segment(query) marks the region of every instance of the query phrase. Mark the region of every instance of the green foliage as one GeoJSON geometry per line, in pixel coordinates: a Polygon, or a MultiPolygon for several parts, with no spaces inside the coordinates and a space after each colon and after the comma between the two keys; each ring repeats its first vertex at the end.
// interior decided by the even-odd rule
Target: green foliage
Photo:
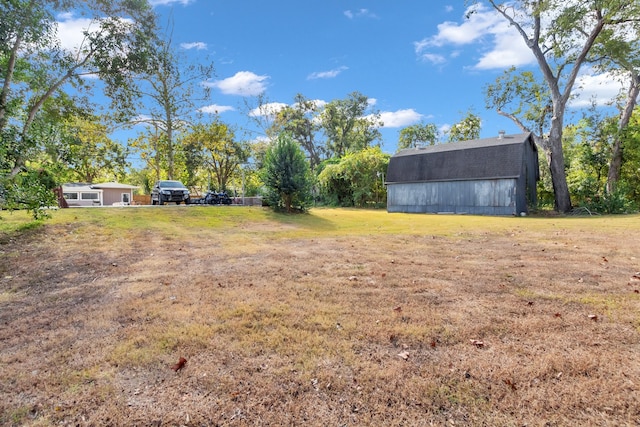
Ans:
{"type": "Polygon", "coordinates": [[[216,181],[209,184],[219,191],[227,191],[228,183],[237,172],[240,165],[248,160],[249,149],[246,143],[236,141],[234,131],[227,125],[215,119],[212,123],[204,124],[196,124],[192,126],[189,133],[185,135],[184,140],[185,151],[190,153],[191,163],[190,170],[200,170],[208,176],[213,177],[216,181]]]}
{"type": "Polygon", "coordinates": [[[435,124],[431,123],[421,123],[406,127],[400,130],[398,144],[398,150],[409,148],[414,148],[426,145],[434,145],[438,138],[438,130],[435,124]]]}
{"type": "Polygon", "coordinates": [[[470,110],[461,121],[453,125],[448,132],[449,136],[449,142],[454,142],[461,141],[478,139],[480,135],[481,125],[481,119],[470,110]]]}
{"type": "Polygon", "coordinates": [[[153,55],[156,26],[155,15],[147,1],[116,0],[72,0],[56,1],[34,0],[12,0],[0,2],[0,79],[3,83],[0,89],[0,179],[4,187],[5,203],[12,207],[24,207],[39,215],[44,206],[50,205],[51,195],[41,173],[34,173],[28,166],[36,164],[47,166],[61,173],[63,169],[59,162],[70,149],[62,139],[61,122],[88,109],[88,95],[95,79],[83,78],[89,73],[98,74],[103,84],[101,88],[110,98],[114,116],[124,120],[134,113],[137,94],[134,78],[137,72],[145,69],[153,55]],[[57,16],[80,10],[91,25],[85,32],[82,48],[73,52],[62,49],[57,36],[57,16]]]}
{"type": "Polygon", "coordinates": [[[283,209],[291,213],[295,209],[304,210],[310,206],[311,198],[311,185],[309,165],[300,147],[288,133],[281,133],[272,146],[267,150],[261,175],[263,182],[267,189],[267,199],[271,206],[278,210],[283,209]]]}
{"type": "MultiPolygon", "coordinates": [[[[616,118],[612,117],[601,118],[596,112],[581,119],[576,125],[568,126],[564,132],[565,139],[564,144],[565,159],[567,170],[567,180],[572,197],[575,201],[576,205],[587,209],[592,212],[610,214],[631,212],[637,209],[637,200],[634,196],[633,186],[629,185],[631,181],[621,180],[613,192],[607,192],[606,187],[607,175],[613,142],[618,135],[616,118]]],[[[625,138],[629,150],[625,151],[631,160],[635,153],[631,138],[625,138]]],[[[624,166],[629,166],[627,161],[624,166]]]]}
{"type": "Polygon", "coordinates": [[[334,100],[328,103],[320,115],[321,126],[327,138],[327,151],[330,156],[341,157],[348,153],[358,151],[370,147],[373,142],[381,137],[378,127],[382,125],[379,112],[375,112],[365,117],[365,113],[370,106],[368,98],[361,93],[353,92],[344,100],[334,100]]]}
{"type": "Polygon", "coordinates": [[[373,205],[386,205],[386,193],[384,185],[384,179],[390,156],[383,153],[379,147],[372,147],[354,153],[350,153],[338,160],[325,165],[318,176],[318,180],[323,198],[327,204],[337,206],[348,206],[365,207],[373,205]]]}
{"type": "Polygon", "coordinates": [[[108,135],[107,126],[97,117],[89,115],[83,116],[73,116],[66,120],[61,126],[62,137],[47,149],[50,159],[64,175],[67,181],[92,183],[102,179],[116,181],[124,177],[126,168],[129,164],[126,159],[128,153],[126,148],[110,139],[108,135]]]}
{"type": "Polygon", "coordinates": [[[3,178],[0,182],[0,203],[3,209],[15,210],[16,209],[25,209],[32,213],[33,218],[37,220],[48,217],[47,209],[52,206],[56,206],[57,202],[53,190],[56,186],[54,179],[48,172],[42,169],[34,170],[30,169],[13,176],[3,178]]]}
{"type": "Polygon", "coordinates": [[[629,191],[625,182],[619,182],[615,190],[611,193],[602,192],[598,193],[593,193],[592,197],[586,197],[579,201],[579,206],[585,208],[594,213],[609,214],[619,214],[637,212],[639,208],[638,203],[632,200],[628,196],[629,191]]]}
{"type": "Polygon", "coordinates": [[[320,162],[325,150],[324,146],[316,141],[316,134],[319,130],[320,126],[316,118],[318,111],[318,107],[316,102],[306,98],[301,94],[297,94],[294,100],[293,106],[288,106],[284,108],[277,113],[273,124],[269,133],[276,135],[287,131],[306,153],[309,159],[311,170],[314,170],[320,162]]]}

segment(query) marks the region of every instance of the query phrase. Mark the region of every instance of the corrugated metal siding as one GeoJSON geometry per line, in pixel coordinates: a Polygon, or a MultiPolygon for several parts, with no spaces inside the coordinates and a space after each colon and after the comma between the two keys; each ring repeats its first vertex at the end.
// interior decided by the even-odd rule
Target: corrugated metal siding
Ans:
{"type": "Polygon", "coordinates": [[[516,185],[517,179],[497,179],[495,180],[454,181],[442,181],[423,183],[401,183],[389,184],[387,190],[388,212],[425,213],[442,213],[446,212],[488,215],[514,215],[518,213],[516,185]]]}

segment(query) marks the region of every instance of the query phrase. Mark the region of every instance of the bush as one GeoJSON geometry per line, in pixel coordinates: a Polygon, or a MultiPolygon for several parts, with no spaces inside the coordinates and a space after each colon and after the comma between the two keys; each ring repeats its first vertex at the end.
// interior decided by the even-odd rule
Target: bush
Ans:
{"type": "Polygon", "coordinates": [[[305,211],[311,204],[311,189],[310,168],[304,154],[298,144],[286,133],[281,133],[273,146],[269,148],[265,156],[262,172],[262,179],[267,190],[266,198],[269,205],[275,209],[290,212],[294,210],[305,211]]]}

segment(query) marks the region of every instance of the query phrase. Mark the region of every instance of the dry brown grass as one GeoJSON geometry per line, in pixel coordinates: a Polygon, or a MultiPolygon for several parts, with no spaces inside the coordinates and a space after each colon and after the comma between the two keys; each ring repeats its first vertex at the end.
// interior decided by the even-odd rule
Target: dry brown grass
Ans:
{"type": "Polygon", "coordinates": [[[611,426],[640,425],[640,280],[633,277],[640,269],[640,217],[566,218],[497,218],[421,215],[389,215],[383,212],[320,209],[300,217],[278,217],[260,209],[167,207],[144,209],[66,210],[40,229],[2,239],[0,268],[0,423],[6,425],[52,426],[57,425],[319,425],[427,426],[431,425],[542,426],[586,425],[611,426]],[[183,356],[189,362],[176,373],[171,368],[183,356]],[[185,234],[164,233],[164,225],[185,234]]]}

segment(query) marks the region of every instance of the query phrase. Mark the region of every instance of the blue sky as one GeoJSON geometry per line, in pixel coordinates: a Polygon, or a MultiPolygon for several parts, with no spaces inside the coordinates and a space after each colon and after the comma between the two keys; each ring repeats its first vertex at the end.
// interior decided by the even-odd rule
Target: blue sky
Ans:
{"type": "MultiPolygon", "coordinates": [[[[369,97],[372,108],[382,113],[383,151],[395,153],[399,129],[417,123],[435,123],[442,131],[461,119],[470,109],[482,119],[482,137],[495,136],[500,129],[512,134],[521,132],[511,121],[485,108],[483,88],[511,65],[536,68],[532,55],[519,37],[506,22],[487,7],[483,7],[466,20],[464,0],[404,0],[400,1],[310,0],[151,0],[163,23],[173,22],[172,43],[194,62],[214,61],[215,77],[204,83],[212,89],[210,99],[199,107],[204,112],[217,111],[221,120],[242,129],[257,131],[250,137],[259,137],[259,132],[249,119],[247,104],[256,106],[256,96],[261,95],[274,106],[292,104],[297,92],[320,103],[345,98],[349,93],[357,91],[369,97]]],[[[607,76],[596,76],[586,68],[578,84],[583,88],[582,102],[586,103],[596,93],[603,102],[615,95],[620,85],[607,76]]],[[[62,34],[74,26],[74,17],[68,16],[61,26],[62,34]]],[[[573,106],[581,106],[579,99],[573,106]]]]}

